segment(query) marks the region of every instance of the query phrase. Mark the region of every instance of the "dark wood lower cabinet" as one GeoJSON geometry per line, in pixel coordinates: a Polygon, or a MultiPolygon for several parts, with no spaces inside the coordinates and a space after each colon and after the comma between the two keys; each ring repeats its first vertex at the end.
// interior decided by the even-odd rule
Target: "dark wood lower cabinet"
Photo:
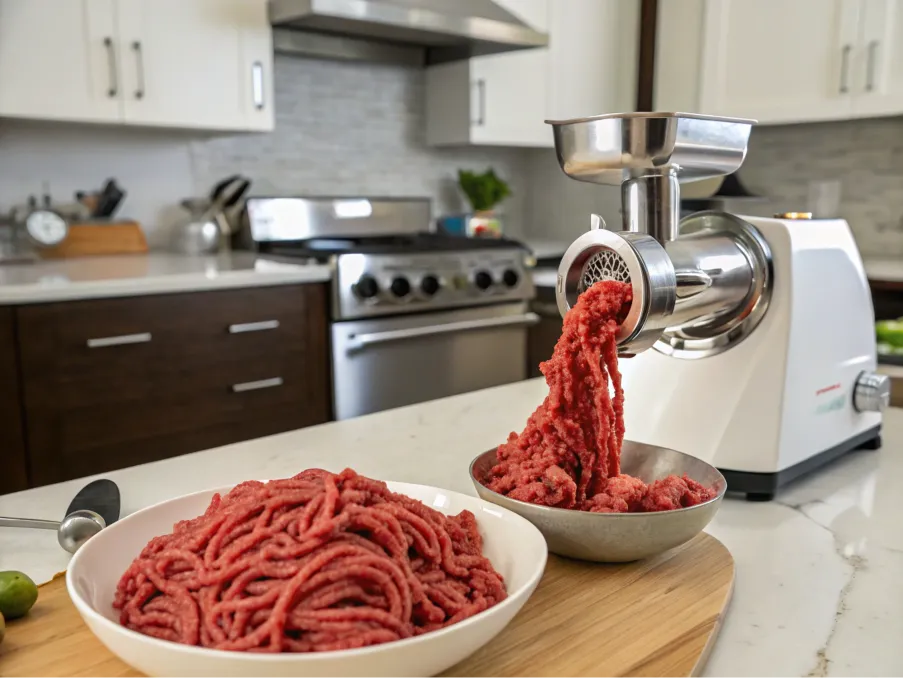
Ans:
{"type": "Polygon", "coordinates": [[[10,493],[28,488],[28,476],[22,422],[22,410],[20,396],[20,384],[18,373],[14,308],[9,307],[0,307],[0,462],[3,468],[0,472],[0,494],[10,493]]]}
{"type": "Polygon", "coordinates": [[[903,317],[903,283],[887,281],[870,281],[870,285],[875,315],[877,320],[888,320],[903,317]]]}
{"type": "Polygon", "coordinates": [[[32,485],[43,485],[326,422],[331,418],[330,400],[326,285],[315,284],[58,303],[21,307],[17,313],[26,428],[32,485]]]}
{"type": "Polygon", "coordinates": [[[545,298],[547,290],[541,289],[537,299],[532,305],[532,310],[540,316],[540,321],[535,325],[531,326],[528,332],[528,349],[527,353],[528,361],[527,369],[529,378],[542,377],[538,364],[549,359],[552,355],[556,344],[561,334],[563,321],[555,303],[545,298]]]}

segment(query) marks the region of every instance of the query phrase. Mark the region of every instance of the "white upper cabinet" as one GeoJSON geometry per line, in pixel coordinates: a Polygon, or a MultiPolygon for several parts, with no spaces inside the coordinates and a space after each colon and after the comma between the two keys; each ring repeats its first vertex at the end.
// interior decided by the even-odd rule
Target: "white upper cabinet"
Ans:
{"type": "Polygon", "coordinates": [[[554,0],[555,8],[550,17],[552,41],[550,56],[549,98],[546,117],[557,120],[633,111],[636,105],[636,79],[638,60],[638,39],[640,2],[636,0],[554,0]]]}
{"type": "Polygon", "coordinates": [[[0,0],[0,116],[6,117],[69,120],[96,122],[117,122],[121,116],[121,107],[113,0],[0,0]]]}
{"type": "Polygon", "coordinates": [[[549,47],[474,58],[467,61],[429,67],[427,75],[427,140],[430,145],[479,145],[549,147],[553,145],[552,133],[545,119],[582,116],[633,108],[639,0],[496,0],[500,5],[538,30],[549,33],[549,47]]]}
{"type": "Polygon", "coordinates": [[[122,49],[122,78],[124,98],[124,117],[127,122],[147,125],[217,129],[243,129],[248,127],[254,91],[266,108],[267,98],[255,79],[271,80],[271,66],[260,54],[248,59],[244,53],[243,35],[257,31],[270,35],[265,3],[242,0],[117,0],[119,32],[122,49]],[[255,68],[265,72],[255,75],[255,68]]]}
{"type": "Polygon", "coordinates": [[[272,44],[265,0],[41,0],[0,0],[0,116],[220,130],[267,130],[273,128],[272,73],[272,44]]]}
{"type": "Polygon", "coordinates": [[[860,38],[858,42],[860,66],[855,84],[854,113],[858,116],[883,116],[903,113],[903,0],[862,0],[862,14],[860,38]]]}
{"type": "Polygon", "coordinates": [[[903,113],[903,20],[900,16],[900,0],[671,0],[659,3],[658,34],[656,48],[655,109],[754,118],[765,124],[795,123],[903,113]]]}

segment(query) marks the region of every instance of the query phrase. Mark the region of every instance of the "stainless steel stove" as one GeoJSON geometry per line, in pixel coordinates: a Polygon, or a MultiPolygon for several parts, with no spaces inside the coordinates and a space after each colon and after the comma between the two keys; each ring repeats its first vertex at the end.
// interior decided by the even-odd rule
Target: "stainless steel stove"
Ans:
{"type": "Polygon", "coordinates": [[[431,231],[430,201],[345,198],[249,198],[242,238],[245,244],[262,253],[327,262],[333,269],[331,307],[333,395],[335,416],[339,419],[526,379],[526,328],[540,319],[527,308],[535,292],[528,269],[531,253],[517,241],[461,238],[431,231]]]}

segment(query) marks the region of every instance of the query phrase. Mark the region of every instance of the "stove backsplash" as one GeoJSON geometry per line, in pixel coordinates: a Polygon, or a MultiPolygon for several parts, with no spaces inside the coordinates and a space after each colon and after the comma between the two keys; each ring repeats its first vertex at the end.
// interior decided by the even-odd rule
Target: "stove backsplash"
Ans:
{"type": "Polygon", "coordinates": [[[0,126],[0,212],[38,192],[47,180],[55,199],[70,201],[75,190],[98,188],[105,177],[114,176],[129,192],[120,214],[139,219],[146,225],[152,245],[164,242],[178,201],[189,194],[205,194],[214,182],[239,170],[254,179],[252,192],[259,195],[328,194],[431,197],[435,215],[464,209],[456,184],[457,168],[483,170],[490,166],[510,183],[514,195],[504,203],[507,232],[515,237],[523,233],[528,190],[526,162],[529,150],[494,148],[433,149],[425,147],[424,71],[372,64],[351,64],[276,56],[275,73],[277,122],[274,134],[213,136],[191,132],[3,121],[0,126]]]}
{"type": "MultiPolygon", "coordinates": [[[[816,211],[816,206],[812,204],[818,184],[827,182],[832,189],[839,185],[839,215],[849,221],[863,255],[903,256],[903,117],[754,128],[747,158],[740,172],[743,183],[753,192],[770,198],[762,202],[734,202],[726,207],[735,213],[765,216],[787,211],[816,211]]],[[[571,181],[560,170],[553,151],[531,151],[529,185],[545,188],[532,193],[528,209],[531,219],[527,225],[527,236],[538,239],[572,239],[590,227],[586,213],[593,210],[615,223],[619,222],[619,191],[571,181]]]]}

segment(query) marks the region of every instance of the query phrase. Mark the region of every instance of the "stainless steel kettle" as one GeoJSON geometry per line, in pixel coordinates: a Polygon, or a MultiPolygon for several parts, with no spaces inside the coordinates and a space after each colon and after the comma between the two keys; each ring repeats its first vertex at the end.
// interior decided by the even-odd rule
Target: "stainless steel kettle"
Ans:
{"type": "Polygon", "coordinates": [[[214,253],[229,245],[232,229],[227,212],[239,202],[250,186],[251,181],[237,174],[223,180],[215,185],[208,200],[195,198],[183,200],[180,204],[188,213],[185,219],[174,228],[171,244],[173,249],[178,252],[191,255],[198,255],[214,253]]]}

